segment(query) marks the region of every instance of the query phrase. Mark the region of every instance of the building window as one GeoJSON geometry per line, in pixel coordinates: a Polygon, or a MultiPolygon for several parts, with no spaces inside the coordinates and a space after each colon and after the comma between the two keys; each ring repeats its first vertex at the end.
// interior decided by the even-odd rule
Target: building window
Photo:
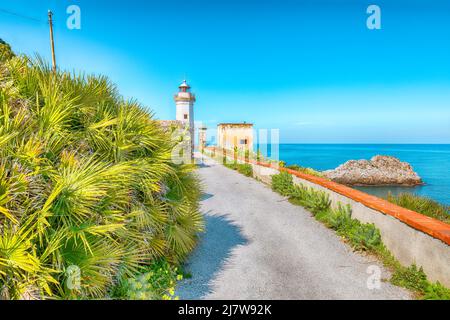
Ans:
{"type": "Polygon", "coordinates": [[[184,119],[187,120],[188,120],[188,114],[184,114],[184,119]]]}
{"type": "Polygon", "coordinates": [[[248,144],[248,140],[246,139],[241,139],[240,142],[241,145],[247,145],[248,144]]]}

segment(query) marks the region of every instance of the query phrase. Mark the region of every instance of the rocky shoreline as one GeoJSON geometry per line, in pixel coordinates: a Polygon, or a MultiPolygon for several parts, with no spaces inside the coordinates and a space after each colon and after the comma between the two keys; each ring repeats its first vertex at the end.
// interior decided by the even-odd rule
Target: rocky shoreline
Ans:
{"type": "Polygon", "coordinates": [[[412,187],[425,184],[420,176],[415,172],[410,164],[406,162],[402,162],[398,159],[394,157],[378,155],[369,160],[353,160],[349,161],[335,169],[322,172],[323,176],[338,183],[353,186],[405,186],[412,187]]]}

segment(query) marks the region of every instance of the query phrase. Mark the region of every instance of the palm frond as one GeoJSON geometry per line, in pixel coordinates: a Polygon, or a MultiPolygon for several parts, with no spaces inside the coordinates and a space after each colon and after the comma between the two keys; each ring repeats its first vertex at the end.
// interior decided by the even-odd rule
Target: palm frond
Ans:
{"type": "Polygon", "coordinates": [[[54,71],[39,55],[32,59],[21,55],[0,62],[0,294],[11,299],[60,298],[103,298],[121,273],[131,278],[141,267],[163,257],[178,262],[192,250],[204,225],[197,205],[201,188],[191,166],[174,165],[171,160],[172,151],[178,142],[171,139],[170,133],[164,131],[153,118],[153,114],[134,100],[126,101],[120,96],[116,87],[105,77],[54,71]],[[80,287],[70,284],[73,270],[80,270],[80,287]]]}

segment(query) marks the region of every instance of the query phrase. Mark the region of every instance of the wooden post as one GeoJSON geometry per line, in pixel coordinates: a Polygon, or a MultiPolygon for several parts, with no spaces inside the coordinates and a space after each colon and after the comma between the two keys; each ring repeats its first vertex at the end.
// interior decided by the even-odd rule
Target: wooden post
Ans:
{"type": "Polygon", "coordinates": [[[52,17],[53,15],[52,11],[49,10],[48,13],[49,24],[50,30],[50,39],[52,55],[52,68],[54,73],[56,73],[56,59],[54,42],[53,27],[53,21],[52,17]]]}

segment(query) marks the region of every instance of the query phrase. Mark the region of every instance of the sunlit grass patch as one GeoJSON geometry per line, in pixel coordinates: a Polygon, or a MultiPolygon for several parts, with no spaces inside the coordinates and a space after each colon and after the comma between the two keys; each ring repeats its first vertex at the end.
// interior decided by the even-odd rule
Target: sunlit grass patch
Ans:
{"type": "Polygon", "coordinates": [[[429,198],[410,193],[402,193],[398,195],[388,194],[387,200],[392,203],[402,207],[445,222],[450,224],[450,206],[446,206],[439,203],[429,198]]]}

